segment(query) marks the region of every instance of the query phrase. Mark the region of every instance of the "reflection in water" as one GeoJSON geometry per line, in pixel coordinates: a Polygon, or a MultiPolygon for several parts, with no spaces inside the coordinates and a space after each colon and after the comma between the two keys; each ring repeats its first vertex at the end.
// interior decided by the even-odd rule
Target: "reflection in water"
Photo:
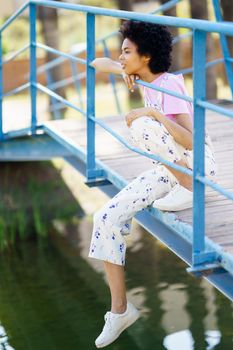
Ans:
{"type": "Polygon", "coordinates": [[[204,319],[203,320],[204,326],[205,324],[205,329],[212,330],[214,331],[215,330],[218,328],[216,315],[217,307],[214,289],[209,283],[206,283],[203,279],[200,284],[203,289],[203,292],[205,296],[206,301],[206,305],[207,313],[204,319]]]}
{"type": "MultiPolygon", "coordinates": [[[[103,316],[110,306],[110,295],[102,262],[88,257],[88,253],[92,228],[92,221],[90,217],[84,217],[79,224],[75,221],[68,226],[56,224],[61,234],[52,235],[52,240],[43,241],[38,244],[28,242],[22,245],[11,255],[4,254],[0,255],[1,276],[0,281],[0,318],[2,326],[0,336],[0,344],[5,346],[0,349],[35,350],[84,350],[94,349],[94,341],[102,328],[104,321],[103,316]],[[63,236],[69,236],[69,240],[63,236]]],[[[142,317],[108,348],[118,350],[158,350],[162,349],[173,350],[212,350],[216,349],[227,350],[232,349],[233,331],[232,304],[222,295],[204,280],[195,278],[186,273],[184,263],[146,232],[134,223],[133,234],[127,237],[126,278],[127,296],[142,311],[142,317]]]]}
{"type": "Polygon", "coordinates": [[[159,295],[161,302],[162,302],[161,307],[164,311],[161,321],[164,329],[168,334],[173,331],[180,331],[185,329],[189,329],[190,323],[191,323],[189,314],[185,308],[187,302],[188,296],[184,284],[172,284],[165,289],[160,292],[159,295]],[[173,324],[175,319],[176,326],[173,324]]]}
{"type": "Polygon", "coordinates": [[[5,330],[3,326],[0,325],[0,350],[15,350],[9,345],[8,341],[8,338],[5,330]]]}
{"type": "Polygon", "coordinates": [[[211,350],[215,349],[215,346],[219,344],[220,344],[221,338],[221,332],[220,332],[216,330],[210,330],[205,332],[206,337],[206,341],[208,345],[206,348],[207,350],[211,350]]]}
{"type": "MultiPolygon", "coordinates": [[[[165,336],[163,344],[166,350],[191,350],[195,349],[195,343],[191,333],[190,330],[185,330],[177,332],[165,336]]],[[[214,350],[216,345],[217,346],[220,342],[221,338],[221,333],[218,331],[206,331],[205,334],[206,335],[205,340],[206,345],[205,349],[208,350],[214,350]]]]}
{"type": "Polygon", "coordinates": [[[191,332],[188,330],[181,330],[183,331],[176,332],[169,335],[165,336],[163,344],[167,350],[190,350],[194,349],[194,341],[191,332]]]}

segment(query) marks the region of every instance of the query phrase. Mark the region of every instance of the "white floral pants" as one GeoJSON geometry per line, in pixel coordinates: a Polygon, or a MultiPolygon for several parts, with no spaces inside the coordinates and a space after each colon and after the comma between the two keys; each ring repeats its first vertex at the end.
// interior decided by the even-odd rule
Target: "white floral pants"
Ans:
{"type": "MultiPolygon", "coordinates": [[[[126,243],[124,236],[130,233],[131,221],[134,215],[145,208],[151,206],[155,200],[165,196],[178,182],[177,178],[163,165],[157,161],[152,161],[153,165],[153,169],[144,172],[125,187],[119,193],[106,203],[102,209],[95,213],[94,218],[94,224],[89,253],[89,257],[110,262],[119,265],[125,265],[126,243]]],[[[193,155],[193,151],[186,149],[175,141],[163,124],[148,117],[141,117],[133,121],[130,130],[132,140],[138,147],[147,152],[157,154],[168,161],[175,162],[180,160],[184,160],[189,168],[192,169],[193,155]]],[[[205,157],[205,173],[208,178],[214,180],[216,175],[216,166],[210,138],[206,134],[205,157]]]]}

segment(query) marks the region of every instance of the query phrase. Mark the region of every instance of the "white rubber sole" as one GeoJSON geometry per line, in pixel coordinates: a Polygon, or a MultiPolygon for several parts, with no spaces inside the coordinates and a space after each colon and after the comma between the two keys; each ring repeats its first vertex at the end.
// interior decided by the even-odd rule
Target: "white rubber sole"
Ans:
{"type": "Polygon", "coordinates": [[[132,325],[140,316],[140,312],[138,311],[137,311],[130,321],[119,329],[119,330],[111,340],[105,342],[100,344],[96,343],[95,344],[97,348],[102,348],[109,345],[115,341],[120,335],[123,331],[132,325]]]}
{"type": "Polygon", "coordinates": [[[179,206],[180,207],[173,208],[169,208],[165,206],[158,204],[158,207],[155,202],[154,206],[153,204],[152,206],[157,209],[165,211],[179,211],[191,208],[193,207],[193,202],[185,203],[184,204],[179,206]]]}
{"type": "Polygon", "coordinates": [[[154,206],[153,204],[153,207],[160,210],[169,211],[177,211],[182,210],[189,209],[193,207],[193,203],[189,203],[181,205],[177,208],[169,208],[165,206],[158,204],[158,206],[156,206],[156,202],[154,206]]]}

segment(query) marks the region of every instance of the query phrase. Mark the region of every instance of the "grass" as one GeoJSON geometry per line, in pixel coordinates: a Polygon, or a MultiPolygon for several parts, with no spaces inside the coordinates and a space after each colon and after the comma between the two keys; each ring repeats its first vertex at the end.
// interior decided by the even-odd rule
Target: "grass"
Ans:
{"type": "Polygon", "coordinates": [[[46,237],[52,226],[54,220],[59,220],[66,225],[75,217],[79,217],[83,215],[83,211],[77,200],[69,190],[59,172],[51,162],[28,162],[24,163],[2,163],[0,178],[0,193],[1,197],[0,208],[0,249],[10,248],[18,241],[30,239],[42,239],[46,237]]]}

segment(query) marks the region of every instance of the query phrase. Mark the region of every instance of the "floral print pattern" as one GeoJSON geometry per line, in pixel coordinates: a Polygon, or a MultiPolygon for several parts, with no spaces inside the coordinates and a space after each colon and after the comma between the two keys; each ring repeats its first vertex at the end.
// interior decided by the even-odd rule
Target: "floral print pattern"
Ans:
{"type": "MultiPolygon", "coordinates": [[[[105,204],[103,208],[94,215],[94,224],[89,253],[89,257],[110,262],[119,265],[125,265],[126,241],[124,236],[130,234],[131,224],[131,220],[136,213],[152,205],[154,201],[165,196],[179,182],[176,178],[164,165],[157,161],[152,161],[152,169],[142,173],[105,204]]],[[[184,160],[189,168],[192,170],[193,152],[176,143],[174,139],[167,130],[164,125],[146,116],[134,120],[130,128],[131,140],[138,145],[142,150],[159,155],[165,159],[174,162],[184,160]]],[[[206,176],[213,180],[216,175],[216,165],[210,141],[205,145],[206,151],[205,164],[206,176]]]]}

